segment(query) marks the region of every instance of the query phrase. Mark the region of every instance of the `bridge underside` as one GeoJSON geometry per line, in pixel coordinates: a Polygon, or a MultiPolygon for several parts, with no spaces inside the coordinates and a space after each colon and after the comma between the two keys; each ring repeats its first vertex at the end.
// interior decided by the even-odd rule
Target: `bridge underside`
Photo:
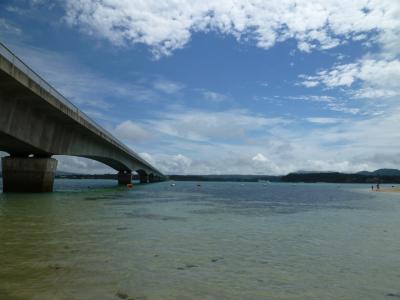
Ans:
{"type": "Polygon", "coordinates": [[[0,151],[3,151],[8,153],[12,155],[13,156],[27,156],[31,154],[35,154],[39,156],[51,156],[51,154],[41,150],[28,144],[21,141],[5,133],[0,131],[0,151]]]}
{"type": "MultiPolygon", "coordinates": [[[[3,192],[51,192],[53,189],[54,179],[56,172],[57,164],[57,160],[51,157],[52,155],[29,146],[5,134],[0,133],[0,150],[9,153],[10,155],[2,158],[2,168],[3,192]],[[5,142],[8,147],[2,147],[5,142]]],[[[159,175],[155,175],[147,170],[139,168],[132,170],[127,166],[117,161],[107,158],[95,156],[81,155],[80,156],[98,161],[105,164],[118,171],[117,180],[120,185],[132,184],[132,172],[135,171],[138,175],[141,184],[163,181],[165,179],[159,175]]]]}
{"type": "MultiPolygon", "coordinates": [[[[16,156],[7,156],[2,158],[2,168],[3,192],[52,192],[57,165],[57,160],[49,156],[37,154],[33,154],[33,156],[28,156],[19,154],[16,156]]],[[[164,180],[163,177],[155,176],[151,173],[149,174],[140,169],[135,171],[139,174],[139,180],[141,184],[156,182],[164,180]]],[[[118,172],[117,178],[120,185],[132,184],[132,170],[124,170],[118,172]]]]}
{"type": "MultiPolygon", "coordinates": [[[[32,146],[13,137],[5,133],[0,131],[0,150],[9,153],[9,156],[2,158],[2,166],[3,188],[3,192],[51,192],[53,189],[54,179],[57,166],[57,159],[51,158],[52,154],[32,146]]],[[[147,170],[139,168],[133,169],[119,161],[110,158],[93,155],[78,155],[76,156],[92,159],[100,162],[118,171],[117,177],[119,185],[126,185],[132,183],[132,172],[135,171],[139,176],[140,183],[150,183],[164,180],[161,176],[155,175],[147,170]]]]}
{"type": "Polygon", "coordinates": [[[56,154],[83,157],[98,161],[118,171],[118,183],[124,185],[132,183],[132,171],[137,172],[141,183],[162,181],[163,177],[159,174],[154,174],[151,169],[117,150],[113,149],[108,145],[99,139],[86,134],[79,134],[80,128],[73,124],[65,124],[58,129],[53,127],[56,120],[36,109],[32,108],[27,110],[23,102],[17,105],[0,94],[0,151],[7,152],[10,156],[2,158],[3,192],[52,192],[57,164],[57,160],[51,157],[56,154]],[[24,118],[7,119],[10,115],[17,114],[19,111],[24,118]],[[26,124],[36,124],[36,129],[32,126],[25,128],[26,124]],[[44,120],[48,122],[47,126],[40,123],[44,120]],[[61,135],[64,139],[60,140],[61,135]],[[24,115],[21,110],[25,111],[24,115]]]}

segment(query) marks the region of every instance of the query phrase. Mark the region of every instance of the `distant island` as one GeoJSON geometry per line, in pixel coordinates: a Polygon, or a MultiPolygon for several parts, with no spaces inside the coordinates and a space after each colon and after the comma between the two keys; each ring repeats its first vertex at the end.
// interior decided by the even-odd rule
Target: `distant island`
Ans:
{"type": "Polygon", "coordinates": [[[364,171],[353,173],[325,172],[317,172],[291,173],[281,177],[279,181],[286,182],[297,182],[314,183],[318,182],[333,183],[394,183],[400,183],[400,170],[394,169],[380,169],[372,172],[364,171]]]}
{"type": "MultiPolygon", "coordinates": [[[[168,175],[169,180],[180,181],[198,181],[221,182],[293,182],[316,183],[318,182],[331,183],[400,183],[400,170],[396,169],[380,169],[373,171],[362,171],[355,173],[326,172],[306,171],[299,171],[280,176],[264,175],[168,175]]],[[[117,174],[81,174],[59,171],[56,174],[56,178],[61,179],[104,179],[117,180],[117,174]]],[[[139,180],[138,175],[133,174],[133,180],[139,180]]]]}
{"type": "Polygon", "coordinates": [[[281,176],[257,175],[170,175],[168,179],[178,181],[221,181],[254,182],[262,181],[277,182],[293,182],[316,183],[318,182],[333,183],[400,183],[400,170],[394,169],[380,169],[372,172],[364,171],[353,173],[327,172],[302,171],[296,172],[281,176]]]}

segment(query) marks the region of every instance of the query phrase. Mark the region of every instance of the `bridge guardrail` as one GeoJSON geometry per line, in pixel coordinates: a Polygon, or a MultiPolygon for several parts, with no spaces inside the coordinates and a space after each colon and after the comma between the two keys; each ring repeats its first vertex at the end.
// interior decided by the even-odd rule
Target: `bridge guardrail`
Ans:
{"type": "Polygon", "coordinates": [[[146,161],[140,157],[137,153],[130,149],[116,138],[109,132],[98,124],[76,106],[53,87],[38,74],[34,71],[26,64],[20,59],[6,46],[0,42],[0,54],[20,70],[25,73],[42,88],[52,95],[54,97],[72,110],[98,130],[101,136],[106,137],[113,143],[123,149],[127,153],[136,157],[140,161],[147,166],[162,174],[162,173],[152,166],[146,161]]]}

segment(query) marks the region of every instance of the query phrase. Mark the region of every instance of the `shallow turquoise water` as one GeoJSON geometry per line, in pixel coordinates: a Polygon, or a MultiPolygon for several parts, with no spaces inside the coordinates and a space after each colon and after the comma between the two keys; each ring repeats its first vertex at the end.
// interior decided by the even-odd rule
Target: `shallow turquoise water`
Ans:
{"type": "Polygon", "coordinates": [[[133,299],[390,299],[400,295],[400,193],[370,193],[368,185],[233,183],[219,183],[175,182],[175,187],[169,182],[137,186],[130,190],[123,187],[116,187],[114,181],[90,180],[58,180],[55,193],[49,194],[0,194],[0,299],[117,299],[125,295],[133,299]]]}

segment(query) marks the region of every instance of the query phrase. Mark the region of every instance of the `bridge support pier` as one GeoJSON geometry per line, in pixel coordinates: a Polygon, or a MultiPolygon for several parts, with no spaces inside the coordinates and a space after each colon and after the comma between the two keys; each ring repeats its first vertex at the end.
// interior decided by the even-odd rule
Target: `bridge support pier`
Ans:
{"type": "Polygon", "coordinates": [[[52,158],[22,157],[13,157],[11,156],[7,157],[2,157],[3,192],[21,192],[25,193],[34,192],[52,192],[53,190],[54,178],[57,166],[57,160],[52,158]]]}
{"type": "Polygon", "coordinates": [[[155,178],[154,174],[149,174],[149,183],[154,183],[156,181],[155,178]]]}
{"type": "Polygon", "coordinates": [[[122,185],[131,184],[132,182],[132,172],[130,171],[120,171],[118,174],[118,184],[122,185]]]}
{"type": "Polygon", "coordinates": [[[139,172],[138,174],[139,176],[139,180],[141,184],[144,184],[149,183],[149,178],[147,174],[148,173],[143,172],[139,172]]]}

